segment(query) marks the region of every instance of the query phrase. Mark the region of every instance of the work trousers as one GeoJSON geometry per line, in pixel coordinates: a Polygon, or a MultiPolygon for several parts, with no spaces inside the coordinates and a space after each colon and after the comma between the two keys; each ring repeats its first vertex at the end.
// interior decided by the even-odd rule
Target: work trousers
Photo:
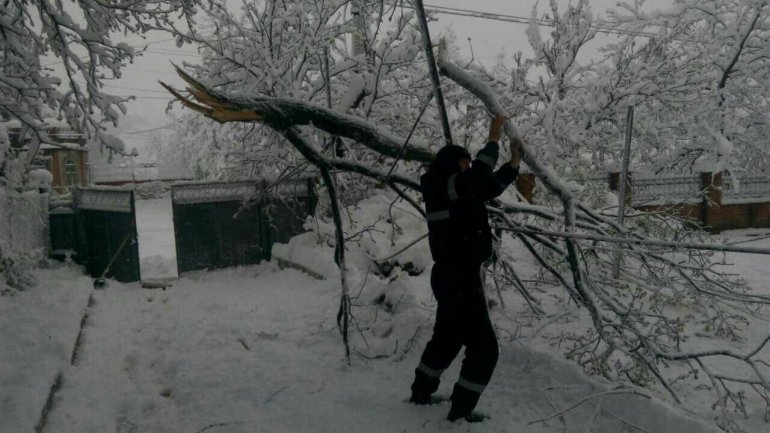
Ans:
{"type": "Polygon", "coordinates": [[[470,413],[490,380],[498,359],[499,351],[497,340],[489,316],[480,273],[481,266],[461,266],[443,265],[438,263],[433,266],[431,277],[431,286],[438,304],[433,335],[427,345],[421,358],[420,364],[415,371],[415,380],[412,386],[413,394],[429,395],[437,390],[442,372],[447,369],[464,345],[465,355],[459,377],[452,394],[452,410],[470,413]]]}

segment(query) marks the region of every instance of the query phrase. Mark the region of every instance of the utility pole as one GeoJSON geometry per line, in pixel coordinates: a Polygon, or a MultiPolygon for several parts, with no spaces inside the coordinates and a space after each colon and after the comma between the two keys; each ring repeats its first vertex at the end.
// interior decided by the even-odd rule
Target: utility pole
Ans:
{"type": "Polygon", "coordinates": [[[414,7],[417,14],[422,34],[424,48],[433,85],[434,97],[438,106],[438,110],[444,133],[445,141],[445,145],[452,145],[453,143],[451,132],[440,82],[437,65],[433,54],[432,45],[427,20],[425,14],[422,0],[414,0],[414,7]]]}
{"type": "MultiPolygon", "coordinates": [[[[622,157],[622,165],[619,182],[619,193],[618,222],[622,226],[624,223],[624,219],[626,204],[626,199],[627,189],[631,185],[627,185],[628,181],[628,175],[630,159],[630,153],[632,134],[634,111],[634,106],[628,106],[624,147],[622,157]]],[[[622,257],[621,251],[617,251],[615,256],[614,273],[615,280],[619,277],[622,257]]]]}
{"type": "Polygon", "coordinates": [[[361,7],[360,0],[355,0],[351,2],[351,13],[356,30],[352,34],[352,51],[351,53],[353,57],[363,54],[366,54],[366,20],[364,17],[364,12],[361,7]]]}

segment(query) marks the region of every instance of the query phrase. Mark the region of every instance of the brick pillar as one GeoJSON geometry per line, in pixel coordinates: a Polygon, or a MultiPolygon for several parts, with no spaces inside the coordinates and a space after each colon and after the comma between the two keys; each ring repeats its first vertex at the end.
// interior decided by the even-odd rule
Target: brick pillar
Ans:
{"type": "Polygon", "coordinates": [[[722,187],[722,172],[716,173],[705,172],[701,174],[701,188],[704,192],[703,200],[702,221],[706,230],[712,233],[719,233],[721,230],[721,219],[722,187]]]}
{"type": "MultiPolygon", "coordinates": [[[[609,173],[609,187],[611,191],[616,191],[619,195],[620,187],[620,179],[621,173],[613,171],[609,173]]],[[[630,171],[627,175],[627,181],[625,195],[625,203],[627,208],[631,207],[632,199],[632,191],[633,181],[632,174],[630,171]]]]}
{"type": "Polygon", "coordinates": [[[532,204],[533,202],[535,184],[536,180],[536,176],[532,173],[520,173],[516,180],[516,187],[521,195],[528,203],[532,204]]]}

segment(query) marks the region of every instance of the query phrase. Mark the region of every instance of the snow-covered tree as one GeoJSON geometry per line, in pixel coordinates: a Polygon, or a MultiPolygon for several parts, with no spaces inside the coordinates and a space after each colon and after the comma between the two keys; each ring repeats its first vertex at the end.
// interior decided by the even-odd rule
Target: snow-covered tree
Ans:
{"type": "MultiPolygon", "coordinates": [[[[361,14],[366,16],[368,25],[362,26],[351,12],[359,2],[303,0],[283,3],[263,2],[248,2],[236,12],[224,7],[208,9],[198,18],[203,24],[192,32],[180,32],[184,40],[199,42],[203,59],[200,66],[188,67],[196,76],[211,80],[217,88],[233,93],[275,95],[302,100],[370,120],[393,132],[407,137],[413,127],[412,142],[436,150],[441,143],[440,125],[433,105],[430,81],[424,66],[425,60],[413,11],[392,5],[360,6],[361,14]]],[[[296,164],[296,153],[274,129],[261,124],[229,124],[215,127],[194,117],[187,117],[177,139],[196,161],[221,160],[238,155],[251,160],[258,152],[263,166],[269,169],[296,164]],[[200,142],[213,144],[209,148],[200,142]]],[[[445,92],[453,99],[450,114],[453,128],[462,142],[477,145],[481,143],[483,131],[478,125],[486,121],[487,114],[465,93],[449,83],[445,92]]],[[[360,143],[338,136],[321,135],[313,138],[322,141],[321,148],[342,156],[350,146],[361,157],[367,153],[360,143]]],[[[395,167],[395,173],[410,166],[395,167]]]]}
{"type": "MultiPolygon", "coordinates": [[[[141,49],[120,41],[128,34],[140,35],[154,29],[164,29],[181,16],[191,24],[197,2],[192,0],[142,1],[120,1],[80,0],[76,1],[46,0],[7,0],[0,3],[0,122],[10,121],[21,127],[20,141],[29,140],[29,151],[20,155],[8,153],[7,131],[4,124],[0,137],[0,198],[6,197],[6,188],[20,186],[41,143],[52,142],[46,133],[51,117],[64,120],[72,128],[116,152],[123,152],[123,143],[105,132],[106,123],[117,124],[120,115],[126,111],[124,103],[130,98],[114,96],[104,91],[104,81],[120,77],[122,67],[139,55],[141,49]]],[[[12,258],[6,257],[5,238],[0,240],[0,260],[11,264],[12,258]]],[[[7,276],[10,268],[4,265],[0,271],[0,277],[7,276]]],[[[0,227],[4,227],[7,221],[0,221],[0,227]]]]}
{"type": "Polygon", "coordinates": [[[572,178],[618,165],[627,106],[636,108],[634,159],[636,170],[676,172],[723,169],[760,173],[766,166],[770,145],[767,135],[770,119],[767,115],[769,65],[767,48],[770,3],[759,1],[719,1],[707,2],[682,0],[666,11],[644,12],[643,1],[623,2],[609,13],[610,21],[596,21],[587,1],[579,1],[561,14],[555,1],[550,1],[550,12],[539,18],[534,7],[527,35],[535,56],[529,60],[517,55],[512,69],[502,65],[483,79],[501,95],[501,102],[513,112],[530,139],[542,139],[546,145],[538,151],[560,172],[569,171],[572,178]],[[598,30],[614,32],[609,42],[599,48],[598,59],[578,61],[590,42],[595,44],[598,30]],[[547,35],[541,21],[548,20],[550,27],[547,35]]]}
{"type": "Polygon", "coordinates": [[[123,67],[140,53],[142,49],[120,41],[126,34],[141,35],[151,30],[165,28],[180,15],[192,19],[197,2],[182,0],[144,2],[126,1],[106,2],[96,1],[9,0],[4,3],[0,13],[0,60],[3,74],[0,80],[0,110],[4,118],[18,120],[36,142],[44,142],[48,140],[45,134],[46,119],[51,115],[64,119],[73,128],[119,152],[123,150],[121,144],[104,132],[106,123],[116,124],[121,113],[125,113],[125,103],[129,98],[114,96],[104,91],[105,80],[119,78],[123,67]],[[56,69],[64,70],[61,74],[54,73],[56,69]]]}
{"type": "Polygon", "coordinates": [[[627,37],[621,43],[626,58],[645,88],[640,90],[646,97],[641,100],[642,125],[640,132],[644,138],[645,160],[659,170],[670,168],[682,170],[704,162],[708,167],[750,172],[763,172],[770,158],[768,103],[770,67],[770,2],[751,0],[675,0],[671,8],[663,11],[645,12],[641,7],[644,1],[621,2],[611,16],[612,22],[624,32],[631,34],[646,33],[645,39],[627,37]]]}
{"type": "MultiPolygon", "coordinates": [[[[594,373],[649,386],[655,381],[678,400],[672,381],[688,371],[699,371],[712,380],[722,408],[742,405],[733,388],[749,384],[761,395],[769,391],[766,372],[757,357],[765,343],[746,355],[729,351],[709,352],[684,349],[682,343],[697,325],[719,336],[739,332],[742,317],[769,300],[752,294],[735,279],[718,271],[710,254],[680,243],[697,237],[669,219],[651,216],[638,218],[627,228],[601,212],[605,198],[583,193],[562,181],[557,173],[602,169],[614,160],[627,105],[657,104],[688,93],[669,73],[688,70],[678,62],[659,62],[657,74],[643,65],[659,54],[653,47],[627,38],[606,48],[606,59],[582,65],[577,61],[579,51],[596,35],[596,24],[587,2],[581,1],[563,12],[551,1],[553,27],[550,39],[543,38],[534,20],[528,34],[536,54],[533,59],[516,58],[516,67],[488,72],[480,64],[456,65],[447,49],[438,56],[450,102],[449,114],[455,126],[466,123],[471,100],[493,115],[516,115],[515,121],[528,135],[522,158],[551,195],[541,207],[504,198],[491,207],[497,229],[522,243],[542,266],[544,273],[565,289],[564,297],[582,307],[594,328],[564,336],[570,343],[569,355],[594,373]],[[712,356],[724,356],[754,368],[751,379],[713,375],[703,362],[712,356]],[[613,278],[615,249],[624,251],[624,266],[619,278],[613,278]],[[546,70],[534,85],[528,81],[538,67],[546,70]],[[579,242],[579,238],[593,241],[590,247],[579,242]],[[660,241],[659,237],[674,238],[680,242],[660,241]],[[703,319],[690,325],[694,316],[703,319]]],[[[189,85],[188,96],[168,87],[186,107],[218,122],[263,129],[269,140],[258,145],[278,149],[292,148],[294,161],[306,160],[320,170],[330,197],[343,290],[340,318],[346,318],[349,305],[344,256],[345,236],[338,193],[340,179],[374,182],[396,191],[399,197],[422,213],[416,176],[442,143],[432,107],[418,120],[431,88],[423,55],[419,54],[417,26],[408,10],[393,6],[356,9],[367,16],[371,25],[361,26],[353,15],[342,13],[350,1],[327,2],[304,0],[288,3],[247,3],[238,16],[214,7],[210,13],[209,33],[191,32],[183,37],[203,43],[209,57],[201,66],[177,70],[189,85]],[[347,34],[353,34],[361,51],[350,51],[347,34]],[[334,152],[331,143],[344,142],[343,152],[334,152]]],[[[509,264],[504,249],[494,275],[521,292],[539,314],[546,314],[509,264]]],[[[510,140],[520,140],[519,129],[510,121],[505,130],[510,140]]]]}

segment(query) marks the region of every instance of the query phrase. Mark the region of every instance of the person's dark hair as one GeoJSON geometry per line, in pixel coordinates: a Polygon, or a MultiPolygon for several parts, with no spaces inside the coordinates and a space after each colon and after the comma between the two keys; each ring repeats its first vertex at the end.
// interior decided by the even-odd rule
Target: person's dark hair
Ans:
{"type": "Polygon", "coordinates": [[[458,162],[463,159],[471,159],[469,152],[463,147],[456,145],[446,145],[437,154],[435,159],[431,164],[429,170],[432,174],[439,176],[448,176],[452,174],[460,172],[460,166],[458,162]]]}

